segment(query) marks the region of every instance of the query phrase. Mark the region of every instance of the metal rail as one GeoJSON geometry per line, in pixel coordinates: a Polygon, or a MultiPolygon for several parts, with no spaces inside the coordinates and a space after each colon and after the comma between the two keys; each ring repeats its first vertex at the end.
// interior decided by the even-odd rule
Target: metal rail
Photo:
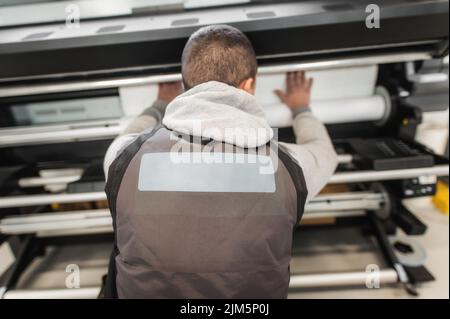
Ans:
{"type": "MultiPolygon", "coordinates": [[[[290,279],[289,288],[294,289],[318,288],[327,287],[352,286],[366,286],[366,283],[370,281],[373,276],[373,273],[362,272],[326,273],[322,274],[296,275],[291,275],[290,279]]],[[[4,299],[93,299],[97,298],[100,292],[100,287],[93,287],[89,288],[69,289],[24,290],[8,290],[3,296],[4,299]]],[[[380,285],[394,283],[398,283],[398,275],[394,269],[383,269],[377,275],[380,285]]]]}
{"type": "MultiPolygon", "coordinates": [[[[54,84],[44,84],[32,86],[28,85],[23,85],[4,88],[0,89],[0,98],[5,97],[21,96],[41,94],[57,93],[75,91],[91,90],[121,87],[169,82],[181,80],[181,73],[172,74],[130,77],[115,79],[91,81],[82,81],[54,84]]],[[[307,71],[338,68],[343,68],[379,64],[383,64],[401,62],[405,62],[430,59],[430,54],[421,52],[389,54],[371,56],[364,56],[352,58],[333,59],[329,60],[268,66],[261,66],[258,71],[260,75],[302,70],[307,71]]]]}
{"type": "Polygon", "coordinates": [[[11,134],[8,132],[0,132],[0,147],[15,146],[45,143],[68,142],[73,141],[94,139],[115,138],[123,131],[124,127],[123,125],[104,125],[104,126],[84,128],[80,128],[72,129],[74,128],[63,129],[56,131],[51,130],[46,132],[28,132],[26,128],[19,134],[11,134]]]}
{"type": "Polygon", "coordinates": [[[94,287],[90,288],[58,289],[27,290],[10,290],[6,292],[3,296],[4,299],[96,299],[100,292],[101,287],[94,287]]]}
{"type": "Polygon", "coordinates": [[[10,216],[5,218],[0,221],[0,233],[12,235],[15,234],[34,233],[43,232],[53,232],[80,229],[88,229],[108,227],[112,230],[112,222],[109,210],[107,209],[99,209],[97,210],[91,210],[75,211],[58,213],[54,212],[50,213],[43,213],[23,216],[23,215],[10,216]]]}
{"type": "Polygon", "coordinates": [[[18,196],[6,197],[0,198],[0,208],[33,206],[42,205],[48,205],[54,203],[73,203],[80,202],[95,201],[106,200],[106,194],[103,192],[92,192],[88,193],[59,194],[28,195],[26,196],[18,196]]]}
{"type": "Polygon", "coordinates": [[[359,210],[378,210],[381,208],[385,201],[384,195],[382,193],[368,192],[350,192],[348,193],[325,194],[317,196],[309,202],[305,208],[305,211],[310,212],[340,211],[359,210]]]}
{"type": "MultiPolygon", "coordinates": [[[[374,278],[374,273],[361,271],[361,272],[326,273],[322,274],[295,275],[291,275],[290,280],[289,288],[318,288],[327,287],[350,286],[361,286],[365,287],[367,282],[374,278]]],[[[398,283],[398,277],[397,272],[393,269],[385,269],[379,271],[376,275],[377,282],[379,280],[380,285],[383,284],[398,283]]]]}
{"type": "Polygon", "coordinates": [[[405,169],[391,170],[379,171],[366,171],[344,172],[339,172],[334,174],[331,178],[328,183],[331,184],[350,183],[367,182],[379,181],[394,180],[406,179],[418,177],[423,176],[449,176],[449,165],[437,165],[432,167],[419,168],[405,169]]]}

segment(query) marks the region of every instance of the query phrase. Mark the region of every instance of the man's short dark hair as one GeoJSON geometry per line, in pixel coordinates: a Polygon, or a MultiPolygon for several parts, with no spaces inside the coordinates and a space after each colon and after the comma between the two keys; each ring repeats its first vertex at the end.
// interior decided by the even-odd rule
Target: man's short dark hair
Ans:
{"type": "Polygon", "coordinates": [[[212,81],[218,81],[236,87],[245,80],[256,76],[257,68],[257,63],[254,50],[248,38],[240,31],[233,27],[225,25],[214,25],[201,28],[191,35],[184,49],[182,57],[182,73],[184,85],[186,90],[205,82],[212,81]]]}

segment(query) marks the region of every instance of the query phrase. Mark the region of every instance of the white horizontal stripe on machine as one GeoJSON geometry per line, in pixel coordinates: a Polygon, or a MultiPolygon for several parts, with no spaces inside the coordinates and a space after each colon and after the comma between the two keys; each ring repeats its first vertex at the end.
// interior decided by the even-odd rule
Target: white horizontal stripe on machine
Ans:
{"type": "Polygon", "coordinates": [[[34,133],[36,132],[27,132],[26,127],[19,135],[7,134],[3,134],[0,137],[0,146],[4,147],[7,146],[17,146],[26,144],[51,143],[93,139],[114,138],[123,131],[124,127],[120,125],[104,126],[72,129],[73,128],[63,129],[59,131],[53,131],[34,133]]]}
{"type": "MultiPolygon", "coordinates": [[[[69,83],[37,85],[33,86],[28,85],[24,85],[0,89],[0,98],[5,97],[57,93],[74,91],[104,89],[147,84],[176,81],[181,80],[181,74],[172,74],[145,76],[106,80],[73,82],[69,83]]],[[[258,74],[269,74],[303,70],[307,71],[324,69],[341,68],[369,65],[424,60],[430,59],[430,54],[421,52],[388,54],[373,56],[364,56],[353,58],[347,58],[289,64],[269,66],[262,66],[258,68],[258,74]]]]}
{"type": "Polygon", "coordinates": [[[28,216],[5,218],[0,221],[0,233],[7,234],[18,234],[42,232],[57,231],[75,229],[83,229],[109,227],[112,231],[112,222],[109,210],[107,209],[100,210],[77,211],[65,213],[47,213],[28,216]]]}
{"type": "Polygon", "coordinates": [[[331,178],[328,183],[331,184],[350,183],[378,181],[393,180],[414,178],[422,176],[449,176],[449,165],[437,165],[432,167],[419,168],[405,169],[391,170],[379,171],[366,171],[344,172],[335,173],[331,178]]]}
{"type": "Polygon", "coordinates": [[[308,203],[305,210],[309,212],[314,212],[350,210],[379,210],[385,201],[384,195],[380,193],[368,192],[350,192],[348,193],[326,194],[317,196],[308,203]]]}
{"type": "Polygon", "coordinates": [[[66,184],[78,181],[81,177],[81,175],[72,175],[68,176],[64,176],[46,177],[32,177],[19,179],[18,183],[21,188],[39,187],[41,186],[59,184],[66,184]]]}
{"type": "Polygon", "coordinates": [[[101,287],[94,287],[90,288],[57,289],[27,290],[11,290],[6,292],[3,297],[5,299],[96,299],[100,292],[101,287]]]}
{"type": "Polygon", "coordinates": [[[49,213],[43,213],[28,215],[17,215],[4,218],[0,221],[0,225],[12,225],[19,224],[24,225],[28,224],[41,223],[51,222],[66,221],[72,220],[73,221],[77,221],[89,218],[94,218],[109,217],[110,215],[109,209],[97,209],[95,210],[84,210],[63,212],[57,213],[53,212],[49,213]]]}
{"type": "Polygon", "coordinates": [[[296,71],[310,71],[327,69],[344,68],[363,66],[378,64],[383,64],[414,61],[425,60],[432,58],[428,53],[418,52],[413,52],[411,53],[385,54],[373,56],[366,56],[347,58],[336,59],[321,61],[314,61],[301,63],[270,66],[263,66],[258,68],[258,74],[263,74],[282,73],[296,71]]]}
{"type": "Polygon", "coordinates": [[[367,211],[363,210],[350,210],[348,211],[327,211],[323,212],[319,211],[317,212],[313,212],[305,211],[305,212],[302,217],[302,221],[309,220],[329,219],[330,218],[347,218],[365,216],[367,211]]]}
{"type": "MultiPolygon", "coordinates": [[[[316,288],[327,287],[350,286],[366,286],[366,281],[374,277],[374,273],[362,271],[360,272],[353,272],[331,273],[318,274],[296,275],[291,275],[289,287],[292,288],[316,288]]],[[[393,269],[385,269],[379,271],[378,275],[379,283],[382,284],[398,283],[398,277],[397,272],[393,269]]]]}
{"type": "Polygon", "coordinates": [[[51,132],[55,133],[66,130],[84,129],[95,128],[100,127],[123,126],[127,124],[127,120],[122,118],[123,119],[115,118],[117,119],[95,120],[90,120],[82,122],[78,122],[59,124],[48,124],[50,125],[41,124],[33,126],[20,127],[4,128],[0,129],[0,135],[15,135],[22,134],[24,131],[28,134],[35,134],[51,132]]]}
{"type": "Polygon", "coordinates": [[[108,226],[96,227],[89,228],[67,229],[56,230],[46,231],[40,231],[36,232],[35,236],[39,238],[54,237],[74,236],[87,235],[110,234],[114,231],[112,225],[108,226]]]}
{"type": "Polygon", "coordinates": [[[31,206],[40,205],[46,205],[54,203],[73,203],[80,202],[97,201],[106,200],[106,194],[103,192],[92,192],[88,193],[82,193],[60,194],[29,195],[25,196],[0,197],[0,208],[17,207],[31,206]]]}

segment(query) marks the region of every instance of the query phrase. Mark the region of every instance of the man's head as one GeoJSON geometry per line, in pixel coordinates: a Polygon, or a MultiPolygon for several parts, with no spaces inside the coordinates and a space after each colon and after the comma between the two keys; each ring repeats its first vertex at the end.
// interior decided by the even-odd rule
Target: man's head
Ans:
{"type": "Polygon", "coordinates": [[[255,79],[257,68],[256,58],[253,47],[247,37],[239,30],[230,26],[224,25],[215,25],[201,28],[191,35],[184,49],[182,57],[182,70],[183,82],[186,90],[205,82],[212,81],[218,81],[244,90],[252,94],[254,93],[255,79]]]}

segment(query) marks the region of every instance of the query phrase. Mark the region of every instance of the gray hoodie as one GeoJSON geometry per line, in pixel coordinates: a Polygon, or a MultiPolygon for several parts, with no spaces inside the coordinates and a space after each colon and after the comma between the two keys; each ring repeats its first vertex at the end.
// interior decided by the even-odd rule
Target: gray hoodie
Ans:
{"type": "MultiPolygon", "coordinates": [[[[195,136],[207,138],[246,148],[252,148],[264,145],[274,137],[273,129],[269,126],[262,108],[257,102],[255,97],[243,91],[220,82],[211,81],[197,86],[175,98],[165,109],[166,105],[163,101],[157,101],[130,124],[123,135],[117,138],[108,149],[104,162],[105,175],[107,175],[109,166],[125,147],[144,130],[150,129],[161,122],[169,129],[195,136]]],[[[302,168],[308,190],[308,200],[316,196],[326,184],[336,168],[338,162],[337,157],[329,136],[323,124],[315,118],[308,108],[302,108],[295,112],[293,126],[297,142],[296,144],[280,143],[286,147],[302,168]]]]}

